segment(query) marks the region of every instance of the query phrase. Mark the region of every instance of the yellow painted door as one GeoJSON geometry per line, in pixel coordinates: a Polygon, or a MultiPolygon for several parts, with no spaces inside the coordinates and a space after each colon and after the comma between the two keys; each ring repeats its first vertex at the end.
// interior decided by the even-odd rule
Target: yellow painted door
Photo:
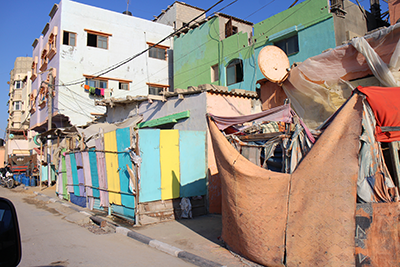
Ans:
{"type": "Polygon", "coordinates": [[[179,198],[180,194],[180,174],[179,151],[179,130],[160,130],[160,154],[161,176],[161,199],[164,200],[170,199],[179,198]]]}
{"type": "Polygon", "coordinates": [[[109,203],[121,205],[120,185],[120,181],[118,171],[118,153],[109,153],[112,152],[117,152],[116,132],[112,131],[104,134],[104,147],[105,153],[106,167],[109,195],[109,203]]]}

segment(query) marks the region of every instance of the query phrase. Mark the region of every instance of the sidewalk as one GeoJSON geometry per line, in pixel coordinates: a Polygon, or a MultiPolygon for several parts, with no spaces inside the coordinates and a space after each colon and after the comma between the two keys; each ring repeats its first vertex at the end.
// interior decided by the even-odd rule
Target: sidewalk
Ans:
{"type": "Polygon", "coordinates": [[[155,248],[174,256],[182,258],[199,266],[231,266],[235,267],[250,266],[260,266],[237,256],[224,248],[223,243],[220,239],[222,228],[221,215],[211,214],[190,219],[184,219],[143,226],[132,226],[120,219],[113,220],[108,217],[106,213],[98,211],[91,211],[85,208],[79,207],[67,201],[59,199],[55,193],[55,186],[48,188],[42,188],[42,190],[38,187],[26,187],[28,191],[36,194],[42,198],[49,198],[49,202],[57,201],[68,205],[73,209],[81,214],[87,214],[86,216],[94,215],[101,220],[105,220],[114,224],[118,224],[117,232],[147,244],[155,248]]]}

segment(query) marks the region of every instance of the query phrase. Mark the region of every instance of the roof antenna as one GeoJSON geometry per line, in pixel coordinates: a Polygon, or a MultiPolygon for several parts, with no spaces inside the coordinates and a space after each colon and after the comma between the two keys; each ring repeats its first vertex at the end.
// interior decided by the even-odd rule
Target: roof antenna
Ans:
{"type": "Polygon", "coordinates": [[[129,8],[130,0],[127,0],[127,6],[126,11],[125,11],[122,13],[130,16],[132,16],[132,13],[128,10],[129,8]]]}

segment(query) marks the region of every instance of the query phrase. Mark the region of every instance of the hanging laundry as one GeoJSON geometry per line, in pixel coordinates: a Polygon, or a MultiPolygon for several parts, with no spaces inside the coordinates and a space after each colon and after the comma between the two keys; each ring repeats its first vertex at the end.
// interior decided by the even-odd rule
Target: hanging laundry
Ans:
{"type": "Polygon", "coordinates": [[[106,89],[102,88],[100,89],[101,91],[101,96],[105,97],[104,96],[104,90],[106,89]]]}
{"type": "Polygon", "coordinates": [[[101,90],[98,88],[96,88],[95,91],[95,95],[100,96],[101,94],[101,90]]]}
{"type": "Polygon", "coordinates": [[[89,92],[90,95],[94,95],[95,93],[95,88],[94,87],[90,87],[89,92]]]}
{"type": "Polygon", "coordinates": [[[84,85],[84,88],[87,92],[90,88],[90,86],[88,85],[84,85]]]}

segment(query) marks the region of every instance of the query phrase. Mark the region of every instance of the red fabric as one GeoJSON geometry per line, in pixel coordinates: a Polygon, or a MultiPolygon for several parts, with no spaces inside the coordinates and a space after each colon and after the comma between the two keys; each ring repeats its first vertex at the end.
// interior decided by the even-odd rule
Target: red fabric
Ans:
{"type": "Polygon", "coordinates": [[[400,127],[400,87],[376,87],[378,86],[362,87],[360,86],[356,88],[361,92],[367,96],[367,100],[374,113],[377,125],[375,134],[377,141],[382,142],[387,142],[400,141],[400,131],[386,132],[382,132],[381,127],[400,127]]]}

